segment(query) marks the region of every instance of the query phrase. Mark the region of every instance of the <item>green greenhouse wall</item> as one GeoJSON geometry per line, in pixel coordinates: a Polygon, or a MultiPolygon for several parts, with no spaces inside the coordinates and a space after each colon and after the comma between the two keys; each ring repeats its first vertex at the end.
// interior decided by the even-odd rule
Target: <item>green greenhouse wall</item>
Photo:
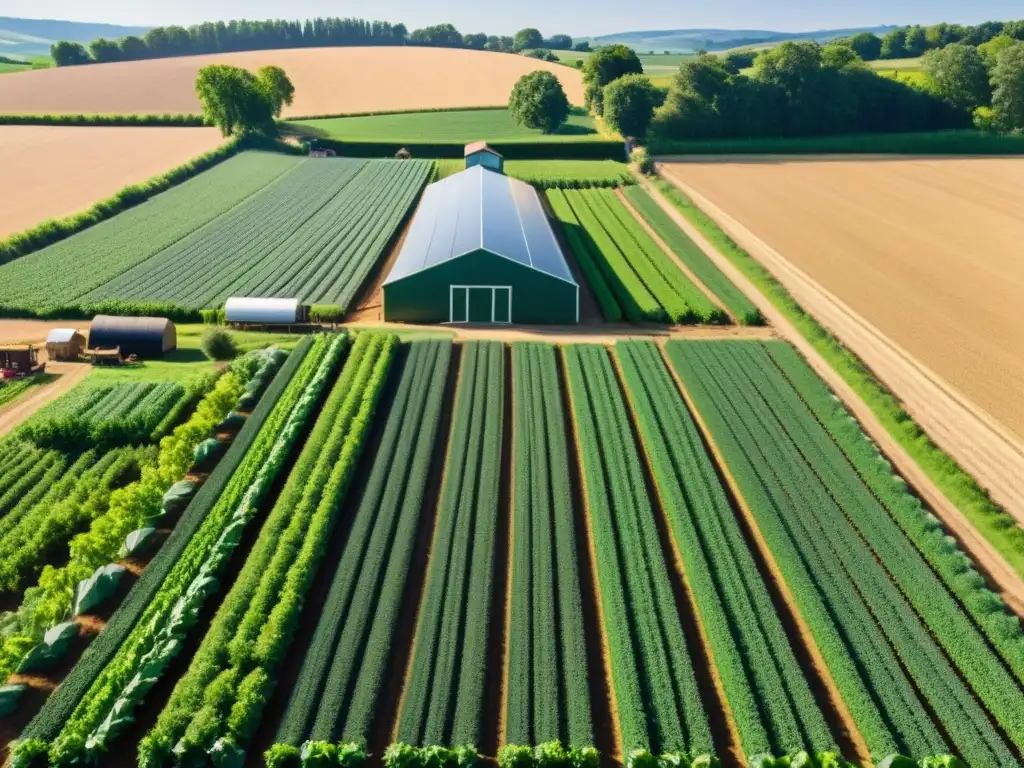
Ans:
{"type": "Polygon", "coordinates": [[[511,286],[511,322],[518,324],[576,324],[578,320],[578,286],[483,250],[477,250],[383,286],[383,308],[385,321],[433,324],[449,322],[451,286],[511,286]]]}

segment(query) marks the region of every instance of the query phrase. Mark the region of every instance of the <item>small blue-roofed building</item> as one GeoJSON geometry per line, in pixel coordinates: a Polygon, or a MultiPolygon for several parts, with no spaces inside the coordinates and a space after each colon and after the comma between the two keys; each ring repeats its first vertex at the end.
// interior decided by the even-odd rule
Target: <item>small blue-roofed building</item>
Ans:
{"type": "Polygon", "coordinates": [[[556,238],[536,190],[525,183],[476,165],[427,187],[400,252],[382,287],[384,320],[414,323],[475,323],[572,324],[579,323],[579,289],[556,238]]]}
{"type": "Polygon", "coordinates": [[[504,164],[503,156],[489,146],[484,141],[480,141],[466,145],[464,149],[465,165],[466,169],[477,166],[481,166],[500,173],[504,173],[504,164]]]}

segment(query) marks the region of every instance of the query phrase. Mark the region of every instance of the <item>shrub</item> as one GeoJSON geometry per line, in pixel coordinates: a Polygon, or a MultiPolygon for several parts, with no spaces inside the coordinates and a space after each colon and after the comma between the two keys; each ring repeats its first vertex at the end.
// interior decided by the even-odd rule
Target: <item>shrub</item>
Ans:
{"type": "Polygon", "coordinates": [[[647,149],[643,147],[635,147],[630,154],[630,162],[642,173],[646,175],[651,175],[655,173],[655,167],[654,162],[647,149]]]}
{"type": "Polygon", "coordinates": [[[513,88],[508,106],[511,116],[527,128],[538,129],[547,134],[555,133],[568,119],[570,108],[569,102],[560,82],[554,74],[546,71],[538,71],[522,76],[513,88]]]}
{"type": "Polygon", "coordinates": [[[227,331],[216,328],[211,328],[204,333],[201,344],[202,351],[211,359],[221,361],[234,359],[240,352],[234,339],[227,331]]]}

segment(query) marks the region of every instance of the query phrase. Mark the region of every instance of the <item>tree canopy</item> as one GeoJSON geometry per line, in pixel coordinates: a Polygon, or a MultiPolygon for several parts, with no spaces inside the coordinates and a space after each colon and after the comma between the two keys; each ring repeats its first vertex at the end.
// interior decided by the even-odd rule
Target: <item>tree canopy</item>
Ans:
{"type": "Polygon", "coordinates": [[[555,133],[567,120],[570,110],[569,101],[559,80],[553,73],[542,70],[523,75],[513,87],[508,106],[511,116],[524,126],[533,129],[538,129],[547,134],[555,133]]]}
{"type": "Polygon", "coordinates": [[[269,66],[262,68],[258,75],[239,67],[215,64],[204,67],[199,71],[196,82],[196,91],[202,105],[204,118],[211,124],[217,126],[224,136],[251,133],[274,134],[274,117],[279,115],[284,104],[290,104],[294,94],[294,88],[287,76],[279,67],[269,66]]]}
{"type": "Polygon", "coordinates": [[[992,106],[998,127],[1008,131],[1024,131],[1024,43],[1019,42],[1000,52],[992,72],[991,83],[993,89],[992,106]]]}
{"type": "Polygon", "coordinates": [[[934,92],[958,109],[970,111],[989,103],[991,95],[988,71],[983,58],[976,47],[960,43],[953,43],[944,48],[928,52],[923,59],[922,65],[929,78],[930,84],[934,92]]]}
{"type": "Polygon", "coordinates": [[[624,45],[619,44],[598,48],[585,62],[582,70],[585,87],[586,104],[600,115],[603,111],[603,88],[614,80],[625,75],[636,74],[643,74],[643,67],[635,51],[624,45]]]}
{"type": "Polygon", "coordinates": [[[647,76],[632,74],[615,79],[605,87],[603,96],[604,116],[610,126],[624,136],[642,139],[646,136],[652,120],[655,107],[659,104],[660,94],[647,76]]]}
{"type": "Polygon", "coordinates": [[[521,51],[531,49],[535,49],[544,47],[544,40],[539,30],[532,28],[526,28],[518,31],[514,37],[514,50],[521,51]]]}

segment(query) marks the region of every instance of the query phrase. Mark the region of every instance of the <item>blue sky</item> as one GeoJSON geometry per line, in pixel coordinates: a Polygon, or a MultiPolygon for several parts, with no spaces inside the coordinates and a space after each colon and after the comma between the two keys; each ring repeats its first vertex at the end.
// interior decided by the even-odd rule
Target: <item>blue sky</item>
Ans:
{"type": "Polygon", "coordinates": [[[523,26],[537,26],[546,34],[562,32],[579,36],[634,30],[688,28],[766,29],[792,31],[887,24],[930,23],[941,21],[975,23],[988,19],[1005,20],[1024,17],[1024,4],[1019,0],[829,0],[646,0],[635,2],[619,0],[366,0],[343,2],[328,0],[154,0],[0,0],[0,15],[33,18],[51,18],[136,25],[187,24],[216,19],[328,16],[352,16],[403,22],[412,27],[449,20],[465,32],[484,31],[494,34],[508,34],[523,26]]]}

